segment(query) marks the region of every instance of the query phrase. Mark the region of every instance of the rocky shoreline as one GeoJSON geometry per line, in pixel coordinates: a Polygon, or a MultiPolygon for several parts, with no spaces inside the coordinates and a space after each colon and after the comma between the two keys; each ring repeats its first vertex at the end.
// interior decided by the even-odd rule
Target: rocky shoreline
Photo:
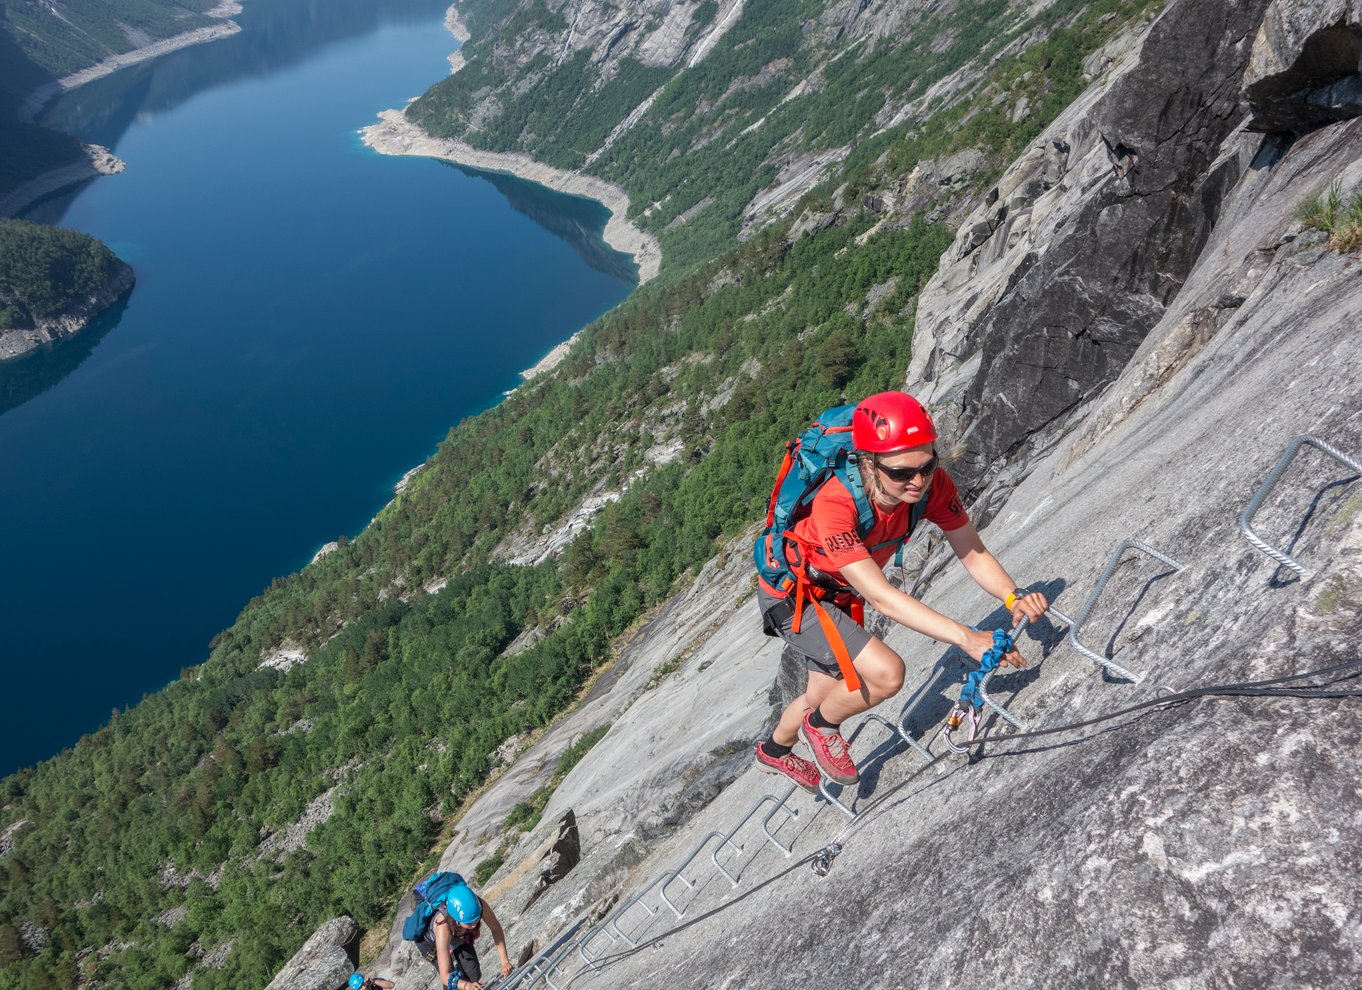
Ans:
{"type": "Polygon", "coordinates": [[[391,109],[379,113],[379,122],[360,130],[359,134],[366,145],[381,154],[435,157],[472,168],[509,174],[566,194],[587,197],[602,203],[612,214],[602,237],[612,248],[632,255],[638,267],[640,285],[656,277],[660,269],[661,249],[656,238],[637,227],[626,218],[630,203],[627,193],[621,188],[596,177],[560,170],[536,161],[523,154],[488,152],[456,140],[436,138],[408,119],[401,110],[391,109]]]}
{"type": "Polygon", "coordinates": [[[30,123],[53,97],[132,65],[140,63],[180,49],[221,39],[237,33],[241,30],[240,25],[228,18],[242,11],[241,5],[233,0],[227,0],[206,13],[208,17],[224,18],[224,23],[199,28],[156,41],[149,45],[112,56],[94,65],[51,82],[31,92],[19,105],[19,118],[30,123]]]}
{"type": "Polygon", "coordinates": [[[0,330],[0,363],[18,359],[41,347],[50,346],[76,334],[130,291],[135,283],[133,268],[120,260],[114,274],[101,289],[71,308],[57,315],[37,320],[33,328],[0,330]]]}
{"type": "Polygon", "coordinates": [[[108,149],[98,145],[83,145],[86,160],[50,170],[20,185],[0,199],[0,216],[15,216],[28,205],[49,194],[87,180],[124,171],[126,163],[114,155],[108,149]]]}
{"type": "MultiPolygon", "coordinates": [[[[203,27],[156,41],[151,44],[113,56],[87,68],[53,81],[29,93],[18,106],[17,115],[22,122],[31,123],[54,97],[122,69],[184,48],[217,40],[236,34],[241,30],[240,25],[229,19],[243,9],[238,0],[224,0],[218,6],[206,12],[207,16],[223,19],[223,23],[203,27]]],[[[126,164],[98,145],[85,145],[89,162],[64,165],[47,171],[12,190],[0,200],[0,216],[14,216],[41,197],[88,179],[122,172],[126,164]]]]}
{"type": "MultiPolygon", "coordinates": [[[[622,188],[598,178],[551,167],[522,154],[488,152],[459,141],[436,138],[406,118],[403,110],[389,109],[378,114],[380,122],[360,130],[361,138],[368,147],[382,154],[434,157],[471,168],[509,174],[566,194],[586,197],[602,203],[612,214],[603,233],[604,241],[614,249],[632,255],[638,268],[640,286],[655,277],[660,270],[661,249],[657,239],[627,220],[630,199],[622,188]]],[[[556,347],[536,365],[522,373],[522,378],[528,380],[551,369],[563,359],[576,336],[556,347]]],[[[472,36],[454,5],[446,10],[444,27],[462,46],[472,36]]],[[[465,63],[460,50],[449,55],[451,74],[461,71],[465,63]]]]}
{"type": "MultiPolygon", "coordinates": [[[[462,45],[468,41],[471,35],[467,26],[460,17],[455,7],[451,5],[446,12],[444,24],[447,31],[462,45]]],[[[451,75],[463,69],[465,62],[461,49],[450,54],[448,58],[451,69],[451,75]]]]}
{"type": "Polygon", "coordinates": [[[564,360],[579,338],[582,331],[578,331],[569,338],[552,348],[541,360],[531,367],[519,373],[523,382],[528,382],[539,376],[552,370],[564,360]]]}

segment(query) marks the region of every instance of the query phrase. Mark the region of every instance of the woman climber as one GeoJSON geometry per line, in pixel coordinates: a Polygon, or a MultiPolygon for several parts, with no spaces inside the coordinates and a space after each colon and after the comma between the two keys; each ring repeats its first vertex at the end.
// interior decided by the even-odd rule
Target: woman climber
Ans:
{"type": "MultiPolygon", "coordinates": [[[[953,480],[937,458],[935,425],[920,403],[904,392],[886,392],[870,396],[851,409],[831,410],[798,441],[818,460],[850,434],[851,453],[827,458],[827,471],[814,474],[803,487],[795,477],[786,485],[790,457],[773,493],[767,533],[757,541],[758,599],[765,631],[786,641],[786,651],[805,659],[809,674],[805,691],[785,708],[770,736],[755,747],[760,769],[786,775],[807,790],[817,790],[820,769],[833,782],[852,785],[860,779],[840,727],[843,721],[898,694],[906,675],[902,658],[861,624],[864,604],[904,626],[940,642],[959,647],[978,662],[994,644],[993,637],[939,613],[891,584],[882,570],[907,539],[918,517],[936,523],[972,580],[1011,611],[1013,622],[1038,619],[1050,608],[1045,595],[1020,589],[983,543],[965,511],[953,480]],[[800,735],[810,747],[817,766],[791,753],[800,735]]],[[[1001,659],[1003,665],[1022,668],[1027,663],[1014,648],[1001,659]]]]}

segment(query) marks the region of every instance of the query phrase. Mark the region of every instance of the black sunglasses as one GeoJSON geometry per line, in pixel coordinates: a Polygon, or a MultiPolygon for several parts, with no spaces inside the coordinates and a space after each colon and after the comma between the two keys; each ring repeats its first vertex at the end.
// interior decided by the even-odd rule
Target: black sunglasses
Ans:
{"type": "Polygon", "coordinates": [[[918,467],[902,467],[896,468],[883,465],[877,459],[875,463],[877,468],[885,474],[890,480],[900,483],[911,482],[916,476],[921,475],[925,481],[934,473],[938,465],[938,458],[934,455],[929,461],[918,467]]]}

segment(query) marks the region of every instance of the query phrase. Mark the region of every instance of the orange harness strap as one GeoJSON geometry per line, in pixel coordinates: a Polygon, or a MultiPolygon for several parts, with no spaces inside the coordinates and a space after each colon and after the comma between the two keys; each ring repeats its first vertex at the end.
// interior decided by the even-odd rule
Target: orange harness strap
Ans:
{"type": "MultiPolygon", "coordinates": [[[[861,683],[844,641],[820,600],[826,594],[823,588],[810,582],[800,559],[795,569],[794,608],[791,631],[796,634],[800,631],[803,614],[803,607],[806,600],[812,604],[823,632],[831,648],[849,692],[858,692],[861,688],[861,683]]],[[[859,624],[864,625],[864,602],[857,596],[853,596],[850,606],[851,617],[859,624]]],[[[798,538],[792,533],[788,532],[782,535],[790,538],[798,544],[798,538]]]]}
{"type": "Polygon", "coordinates": [[[857,672],[848,653],[844,642],[831,618],[821,603],[816,599],[812,599],[812,603],[826,638],[830,644],[848,690],[852,692],[859,692],[861,685],[857,672]]]}

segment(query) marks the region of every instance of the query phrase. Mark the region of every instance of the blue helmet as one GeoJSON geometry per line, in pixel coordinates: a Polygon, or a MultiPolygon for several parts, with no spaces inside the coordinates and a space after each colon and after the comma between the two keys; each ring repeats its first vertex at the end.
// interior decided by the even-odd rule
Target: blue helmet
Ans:
{"type": "Polygon", "coordinates": [[[467,885],[461,884],[453,887],[447,894],[444,903],[449,914],[458,924],[470,926],[479,922],[482,912],[482,906],[480,900],[467,885]]]}
{"type": "Polygon", "coordinates": [[[349,990],[362,990],[365,983],[365,977],[360,973],[356,971],[349,979],[348,984],[349,990]]]}

